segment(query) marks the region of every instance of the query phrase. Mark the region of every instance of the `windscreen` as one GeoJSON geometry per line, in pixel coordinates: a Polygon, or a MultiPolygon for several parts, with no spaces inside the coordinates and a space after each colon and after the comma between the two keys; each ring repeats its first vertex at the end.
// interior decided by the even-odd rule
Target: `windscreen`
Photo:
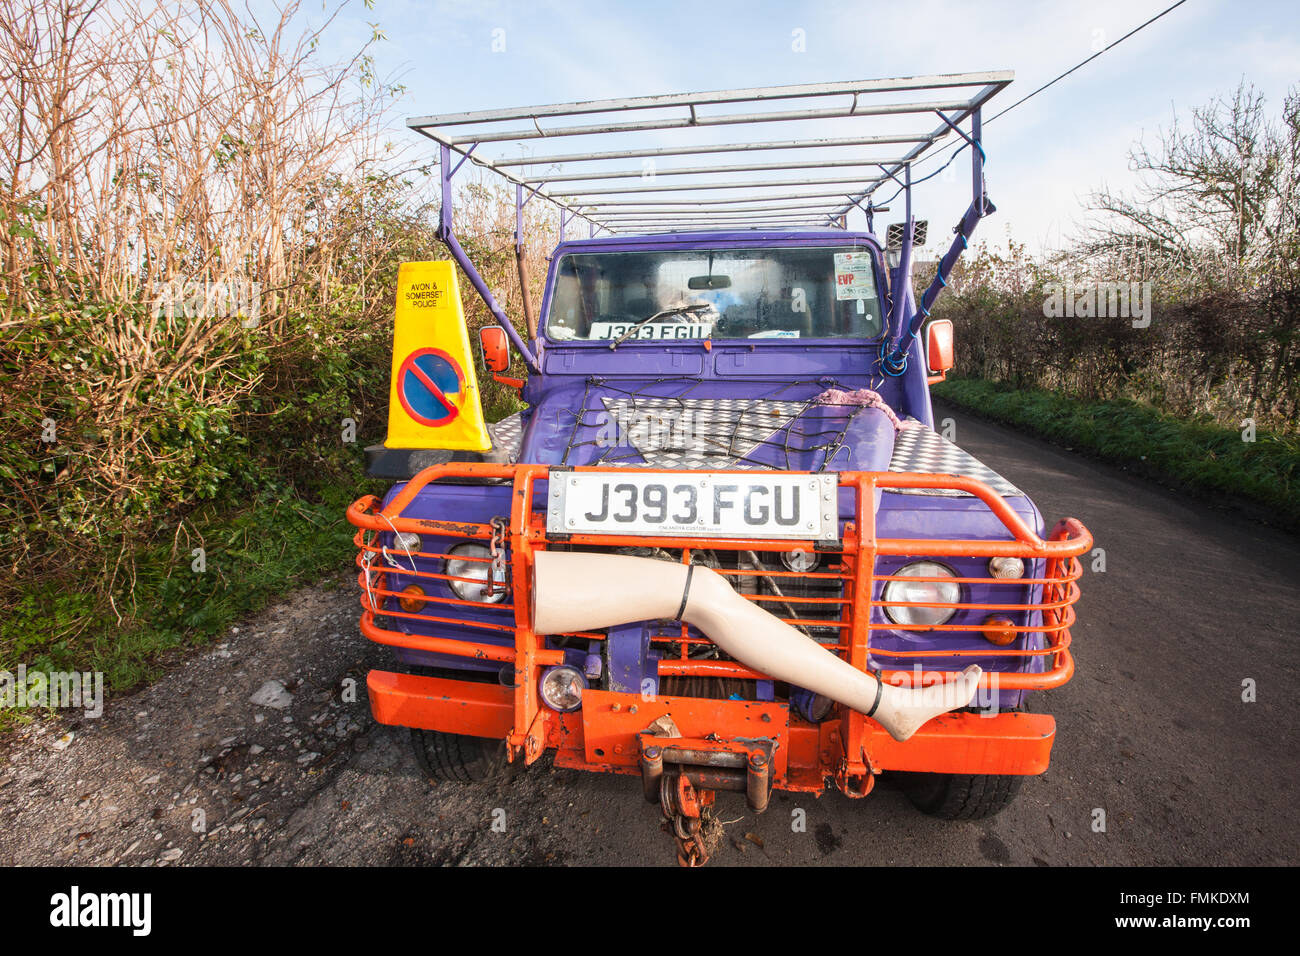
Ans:
{"type": "Polygon", "coordinates": [[[874,339],[882,332],[881,304],[877,289],[874,254],[868,247],[847,245],[822,247],[619,252],[565,255],[560,261],[545,330],[552,340],[632,340],[845,338],[874,339]]]}

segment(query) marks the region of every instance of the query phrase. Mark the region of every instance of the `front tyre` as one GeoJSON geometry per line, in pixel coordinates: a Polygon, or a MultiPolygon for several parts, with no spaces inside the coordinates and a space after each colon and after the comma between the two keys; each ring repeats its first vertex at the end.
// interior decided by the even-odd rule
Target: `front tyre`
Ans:
{"type": "Polygon", "coordinates": [[[411,739],[416,759],[425,776],[434,782],[449,781],[472,783],[497,779],[505,775],[507,764],[505,741],[411,728],[411,739]]]}
{"type": "Polygon", "coordinates": [[[920,773],[899,774],[903,791],[916,808],[928,815],[947,820],[974,820],[995,816],[1009,805],[1019,791],[1023,778],[1019,775],[983,775],[920,773]]]}

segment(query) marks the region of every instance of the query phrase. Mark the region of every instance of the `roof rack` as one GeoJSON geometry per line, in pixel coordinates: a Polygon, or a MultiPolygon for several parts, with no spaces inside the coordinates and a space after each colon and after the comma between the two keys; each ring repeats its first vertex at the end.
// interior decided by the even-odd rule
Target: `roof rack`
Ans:
{"type": "Polygon", "coordinates": [[[540,370],[538,359],[519,334],[456,239],[453,228],[453,177],[468,162],[497,174],[516,187],[515,243],[529,337],[537,338],[536,319],[526,292],[523,222],[524,206],[539,196],[558,207],[561,242],[570,222],[586,220],[591,237],[601,230],[614,234],[729,229],[848,228],[848,212],[861,209],[871,231],[874,214],[889,208],[872,200],[877,189],[892,181],[905,197],[905,222],[889,325],[880,356],[881,371],[894,376],[906,372],[908,349],[980,219],[994,209],[984,193],[981,108],[1013,79],[1012,71],[992,71],[584,101],[523,108],[455,113],[411,118],[407,125],[440,145],[441,213],[437,232],[531,370],[540,370]],[[919,303],[913,301],[909,282],[914,224],[911,207],[912,164],[954,134],[972,148],[972,203],[954,230],[956,236],[919,303]],[[564,140],[577,146],[543,154],[508,155],[501,150],[541,139],[564,140]],[[590,148],[601,137],[614,137],[613,149],[590,148]],[[640,159],[640,168],[622,163],[640,159]]]}
{"type": "Polygon", "coordinates": [[[851,209],[871,210],[871,197],[884,183],[899,183],[904,169],[953,135],[972,140],[958,128],[1014,78],[1008,70],[609,99],[415,117],[407,125],[441,145],[445,180],[467,161],[495,173],[516,186],[519,209],[537,195],[559,206],[562,227],[579,218],[586,221],[592,234],[660,231],[689,226],[750,227],[841,226],[851,209]],[[540,154],[519,154],[520,147],[538,140],[562,140],[577,146],[541,149],[540,154]]]}

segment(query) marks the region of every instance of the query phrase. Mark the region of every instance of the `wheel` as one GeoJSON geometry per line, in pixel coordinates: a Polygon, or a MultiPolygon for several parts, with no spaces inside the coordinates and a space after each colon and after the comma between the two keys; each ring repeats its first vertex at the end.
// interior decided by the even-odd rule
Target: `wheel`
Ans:
{"type": "Polygon", "coordinates": [[[412,728],[411,739],[417,762],[427,777],[436,782],[447,780],[468,783],[492,780],[504,776],[508,765],[504,741],[412,728]]]}
{"type": "Polygon", "coordinates": [[[1009,805],[1019,791],[1023,777],[1019,775],[979,775],[924,773],[904,773],[899,775],[904,792],[915,807],[925,814],[947,820],[971,820],[992,817],[1009,805]]]}
{"type": "MultiPolygon", "coordinates": [[[[947,820],[971,820],[989,818],[999,813],[1011,803],[1019,791],[1024,775],[977,775],[926,773],[899,773],[902,789],[916,808],[928,815],[947,820]]],[[[1011,712],[1028,712],[1028,704],[1022,700],[1011,712]]]]}

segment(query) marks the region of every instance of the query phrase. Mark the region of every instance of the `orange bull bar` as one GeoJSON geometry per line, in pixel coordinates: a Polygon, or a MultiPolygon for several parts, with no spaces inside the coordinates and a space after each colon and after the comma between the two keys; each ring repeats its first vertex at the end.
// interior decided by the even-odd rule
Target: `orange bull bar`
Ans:
{"type": "MultiPolygon", "coordinates": [[[[894,741],[874,720],[842,707],[838,718],[812,724],[791,713],[786,703],[660,694],[656,697],[588,690],[579,711],[561,714],[540,704],[537,685],[542,669],[564,659],[531,629],[529,601],[534,553],[551,545],[542,513],[532,506],[535,484],[547,478],[549,466],[452,463],[426,469],[412,479],[382,512],[374,495],[351,504],[347,519],[356,526],[363,634],[390,646],[514,665],[514,687],[375,671],[367,680],[374,716],[381,723],[506,739],[510,755],[531,763],[552,748],[557,765],[603,772],[639,773],[638,735],[656,718],[669,713],[685,737],[776,740],[771,782],[776,788],[820,792],[827,774],[849,795],[866,795],[880,770],[1036,775],[1047,768],[1055,722],[1047,715],[953,713],[934,719],[904,744],[894,741]],[[404,579],[445,583],[451,576],[393,564],[378,536],[387,531],[478,540],[500,551],[508,574],[509,595],[493,607],[500,619],[468,621],[456,614],[457,606],[484,606],[448,596],[393,591],[386,582],[395,567],[404,579]],[[430,481],[491,478],[511,485],[510,513],[503,525],[403,517],[404,510],[430,481]],[[406,633],[380,625],[380,617],[475,628],[482,641],[406,633]]],[[[903,685],[945,680],[969,658],[1004,659],[1020,670],[986,671],[980,685],[991,690],[1042,690],[1062,686],[1073,674],[1070,637],[1081,567],[1077,557],[1092,548],[1092,537],[1078,520],[1065,519],[1043,541],[998,494],[980,482],[959,476],[911,473],[843,472],[838,485],[856,492],[855,511],[825,572],[765,571],[767,576],[842,580],[839,598],[746,594],[792,625],[814,625],[838,635],[822,645],[864,670],[874,654],[899,663],[883,669],[884,680],[903,685]],[[1011,613],[1037,612],[1039,622],[1000,626],[1006,634],[1042,634],[1041,646],[956,648],[952,650],[882,650],[871,645],[873,631],[906,631],[910,627],[873,619],[875,583],[895,579],[875,572],[877,556],[1014,557],[1039,562],[1043,573],[1018,580],[1030,598],[1016,603],[955,604],[889,601],[890,606],[959,608],[1011,613]],[[874,505],[877,489],[941,488],[961,490],[981,500],[1009,533],[1006,540],[877,538],[874,505]],[[802,616],[829,611],[833,618],[802,616]]],[[[681,628],[660,638],[660,677],[768,679],[735,661],[693,659],[688,651],[708,641],[681,628]]],[[[686,562],[695,548],[782,552],[815,542],[576,534],[564,538],[568,544],[616,547],[632,543],[678,551],[686,562]]],[[[721,568],[738,587],[756,571],[721,568]]],[[[962,584],[1004,584],[1005,579],[956,578],[962,584]]],[[[927,627],[971,635],[971,624],[927,627]]],[[[446,558],[446,554],[420,551],[411,557],[446,558]]]]}

